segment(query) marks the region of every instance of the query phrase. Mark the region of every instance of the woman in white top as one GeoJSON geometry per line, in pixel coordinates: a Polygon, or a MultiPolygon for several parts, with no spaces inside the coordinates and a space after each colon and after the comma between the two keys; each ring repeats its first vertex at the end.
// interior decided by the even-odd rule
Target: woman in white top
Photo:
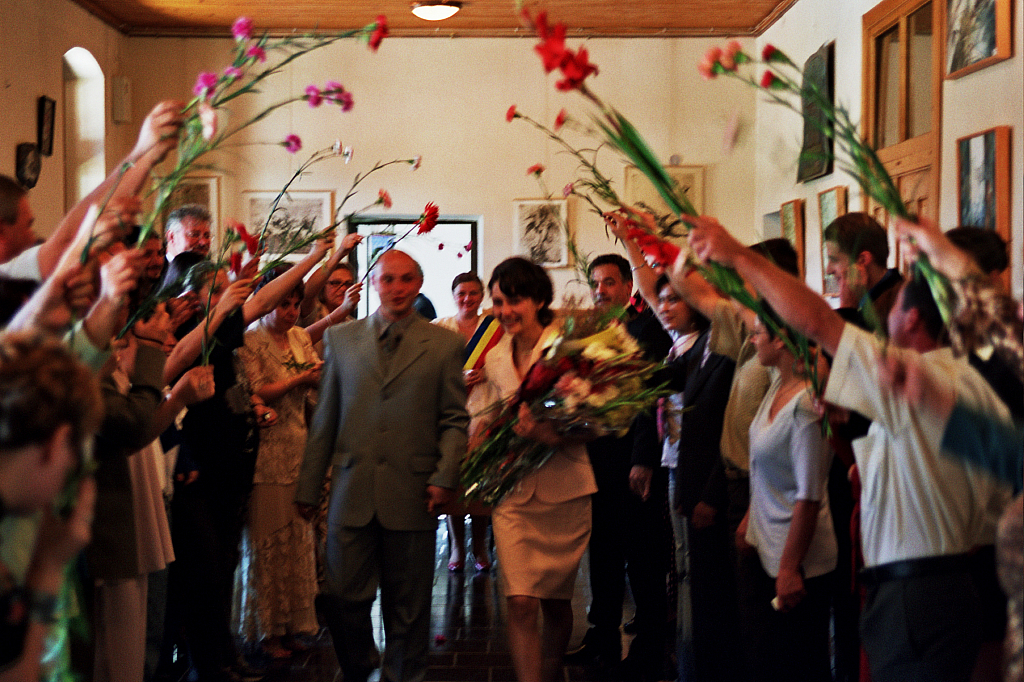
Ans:
{"type": "Polygon", "coordinates": [[[759,318],[752,337],[760,363],[775,370],[772,383],[750,427],[750,508],[737,533],[756,549],[763,571],[752,584],[750,611],[756,620],[751,629],[753,654],[760,663],[755,672],[757,680],[800,680],[807,682],[831,680],[829,652],[829,601],[831,574],[836,565],[836,545],[827,496],[827,480],[832,455],[813,404],[809,381],[802,365],[759,318]]]}

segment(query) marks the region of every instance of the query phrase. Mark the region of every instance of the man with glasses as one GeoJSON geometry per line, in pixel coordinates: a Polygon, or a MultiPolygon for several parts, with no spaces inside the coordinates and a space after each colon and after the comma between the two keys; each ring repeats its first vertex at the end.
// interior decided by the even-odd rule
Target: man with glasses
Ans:
{"type": "Polygon", "coordinates": [[[205,207],[195,204],[187,204],[179,207],[170,213],[165,224],[166,248],[166,259],[169,263],[181,252],[193,252],[205,257],[209,256],[211,244],[211,233],[210,229],[211,217],[210,213],[205,207]]]}

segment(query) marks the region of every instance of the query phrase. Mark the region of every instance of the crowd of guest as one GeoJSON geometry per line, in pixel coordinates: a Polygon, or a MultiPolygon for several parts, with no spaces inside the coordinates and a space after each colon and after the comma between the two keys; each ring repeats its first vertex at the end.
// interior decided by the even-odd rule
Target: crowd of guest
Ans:
{"type": "Polygon", "coordinates": [[[797,254],[784,238],[744,247],[711,218],[692,219],[688,239],[696,260],[650,264],[620,214],[606,216],[622,250],[593,258],[588,269],[594,308],[618,314],[670,393],[622,435],[567,434],[521,405],[514,432],[555,452],[492,509],[459,502],[459,463],[487,429],[493,405],[513,398],[528,371],[562,330],[551,280],[543,268],[521,257],[505,259],[484,282],[475,272],[457,274],[451,286],[458,314],[428,323],[421,311],[424,273],[412,256],[393,248],[374,261],[369,278],[381,307],[357,320],[362,285],[344,259],[361,238],[320,239],[299,260],[256,277],[258,258],[233,273],[211,256],[210,214],[192,204],[170,212],[162,232],[137,243],[138,190],[177,140],[182,102],[167,101],[152,109],[125,164],[71,210],[46,240],[36,244],[28,192],[0,175],[0,278],[4,330],[0,347],[0,680],[39,680],[44,648],[60,650],[45,665],[101,682],[156,682],[193,668],[200,682],[254,682],[264,675],[243,653],[281,660],[312,646],[325,623],[345,682],[364,682],[376,668],[391,682],[422,681],[426,671],[437,516],[445,514],[452,542],[448,570],[462,573],[467,563],[465,518],[470,516],[472,566],[482,574],[495,562],[505,600],[512,662],[521,682],[553,682],[564,662],[602,666],[618,680],[888,680],[1021,680],[1023,394],[1020,306],[999,288],[1007,247],[993,232],[968,227],[944,233],[927,221],[899,224],[904,257],[924,253],[952,284],[956,308],[947,319],[928,282],[913,270],[890,269],[886,230],[865,213],[843,215],[824,230],[829,272],[840,284],[838,309],[801,282],[797,254]],[[757,312],[710,285],[697,261],[733,268],[760,300],[757,312]],[[572,597],[583,553],[589,552],[589,630],[571,652],[572,597]],[[685,657],[676,647],[680,573],[688,577],[692,644],[685,657]],[[369,615],[380,590],[385,650],[376,645],[369,615]],[[622,623],[627,584],[636,615],[622,623]],[[174,292],[170,299],[148,307],[155,291],[174,292]]]}

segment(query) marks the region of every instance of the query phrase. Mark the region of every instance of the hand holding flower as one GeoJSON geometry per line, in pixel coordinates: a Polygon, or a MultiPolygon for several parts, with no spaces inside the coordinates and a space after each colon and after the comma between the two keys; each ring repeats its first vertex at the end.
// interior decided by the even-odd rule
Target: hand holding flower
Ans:
{"type": "Polygon", "coordinates": [[[715,262],[728,267],[733,266],[738,256],[747,249],[741,244],[719,224],[717,220],[709,216],[700,216],[695,218],[683,217],[691,226],[688,238],[689,245],[700,260],[706,262],[715,262]]]}

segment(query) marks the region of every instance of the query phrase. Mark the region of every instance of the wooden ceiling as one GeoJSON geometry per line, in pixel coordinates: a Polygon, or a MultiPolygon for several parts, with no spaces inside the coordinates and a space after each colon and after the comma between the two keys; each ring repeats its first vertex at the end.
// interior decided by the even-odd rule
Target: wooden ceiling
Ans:
{"type": "MultiPolygon", "coordinates": [[[[369,24],[379,14],[387,15],[392,36],[443,37],[491,37],[523,35],[514,0],[465,0],[462,11],[442,22],[427,22],[410,14],[410,0],[172,0],[74,0],[78,4],[128,36],[226,36],[233,21],[242,14],[251,18],[258,30],[283,31],[316,29],[326,31],[350,29],[369,24]]],[[[527,0],[526,6],[535,12],[545,8],[552,20],[568,23],[571,37],[730,36],[759,35],[797,0],[545,0],[538,2],[527,0]]]]}

